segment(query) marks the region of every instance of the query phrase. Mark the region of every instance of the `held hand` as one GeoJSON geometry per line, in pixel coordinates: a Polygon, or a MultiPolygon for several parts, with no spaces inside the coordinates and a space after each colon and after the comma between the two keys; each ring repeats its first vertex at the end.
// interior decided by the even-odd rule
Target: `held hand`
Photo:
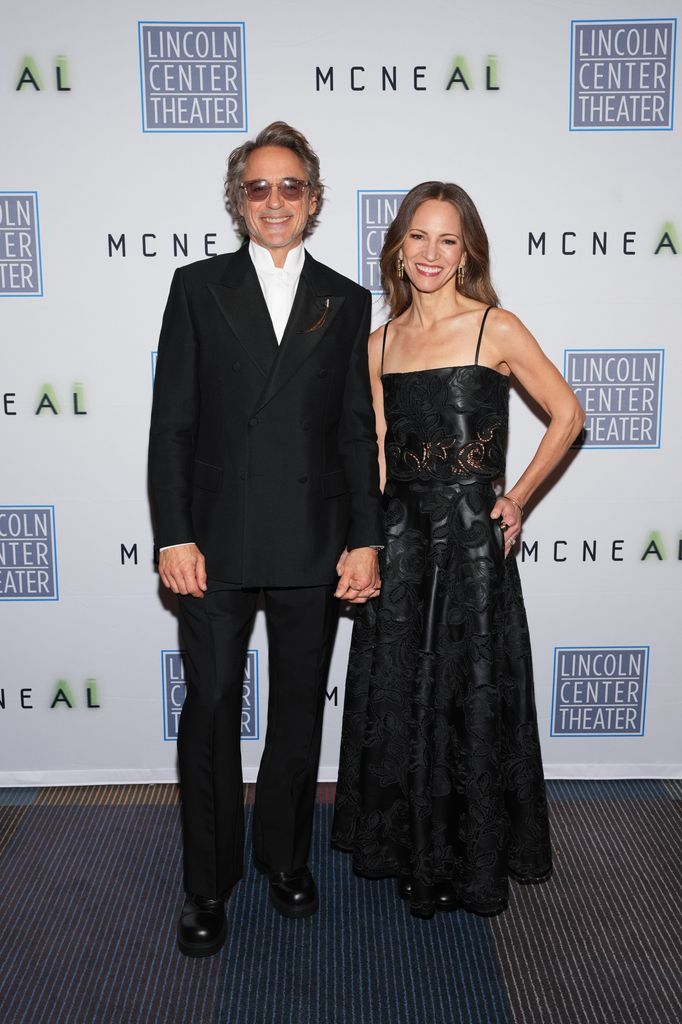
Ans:
{"type": "Polygon", "coordinates": [[[340,577],[334,596],[351,604],[365,603],[368,599],[376,596],[379,592],[381,586],[378,563],[378,552],[369,546],[346,551],[342,554],[337,565],[337,571],[340,577]]]}
{"type": "Polygon", "coordinates": [[[522,516],[519,507],[505,496],[501,496],[496,502],[489,517],[499,522],[499,527],[504,533],[504,553],[506,558],[509,554],[521,531],[521,522],[522,516]]]}
{"type": "Polygon", "coordinates": [[[176,594],[189,595],[199,598],[203,598],[207,585],[207,577],[204,556],[195,544],[187,544],[162,550],[159,555],[159,574],[163,584],[176,594]]]}
{"type": "Polygon", "coordinates": [[[344,550],[340,556],[336,566],[336,571],[338,576],[341,577],[343,573],[344,564],[348,555],[348,549],[344,549],[344,550]]]}

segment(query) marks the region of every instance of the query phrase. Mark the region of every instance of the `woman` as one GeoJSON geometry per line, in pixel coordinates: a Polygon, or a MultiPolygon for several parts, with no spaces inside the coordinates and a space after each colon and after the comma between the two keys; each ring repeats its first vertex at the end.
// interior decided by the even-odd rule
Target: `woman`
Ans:
{"type": "Polygon", "coordinates": [[[455,184],[426,182],[410,190],[387,234],[380,262],[392,319],[369,338],[369,362],[380,449],[386,537],[380,595],[362,607],[354,627],[346,691],[341,757],[333,833],[334,844],[353,852],[355,871],[369,877],[398,876],[398,889],[416,916],[459,907],[481,914],[496,914],[508,905],[508,876],[523,882],[542,882],[551,874],[551,850],[532,682],[531,650],[517,566],[509,554],[519,534],[525,504],[569,448],[582,426],[583,415],[575,396],[529,332],[514,315],[500,308],[490,280],[487,236],[471,198],[455,184]],[[512,373],[551,419],[530,465],[506,493],[497,498],[492,484],[504,475],[509,377],[512,373]]]}

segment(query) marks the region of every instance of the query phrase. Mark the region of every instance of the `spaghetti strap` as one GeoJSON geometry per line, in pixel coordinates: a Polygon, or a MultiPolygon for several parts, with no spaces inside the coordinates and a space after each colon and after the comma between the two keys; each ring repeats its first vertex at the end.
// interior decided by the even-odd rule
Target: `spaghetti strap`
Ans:
{"type": "Polygon", "coordinates": [[[385,323],[382,342],[381,363],[380,373],[383,377],[384,359],[385,347],[388,327],[391,321],[391,319],[385,323]]]}
{"type": "Polygon", "coordinates": [[[479,359],[479,354],[485,325],[487,317],[491,309],[495,307],[490,306],[486,308],[483,316],[480,328],[476,350],[475,355],[475,360],[474,365],[478,365],[479,359]]]}

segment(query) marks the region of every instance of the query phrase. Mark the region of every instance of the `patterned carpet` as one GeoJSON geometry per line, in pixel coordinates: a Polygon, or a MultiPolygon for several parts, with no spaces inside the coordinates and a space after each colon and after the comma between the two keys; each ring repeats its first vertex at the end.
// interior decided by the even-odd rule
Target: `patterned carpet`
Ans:
{"type": "Polygon", "coordinates": [[[682,1019],[679,953],[682,862],[679,823],[682,782],[549,782],[556,870],[552,881],[537,887],[513,887],[511,908],[498,918],[482,919],[456,912],[425,921],[410,918],[390,881],[367,882],[353,876],[348,855],[328,849],[333,786],[320,786],[311,864],[323,894],[319,915],[303,921],[288,921],[270,909],[266,884],[251,865],[228,906],[231,929],[227,945],[217,957],[192,961],[178,954],[173,937],[181,893],[177,788],[163,785],[0,791],[0,1020],[1,1024],[511,1024],[676,1024],[682,1019]]]}

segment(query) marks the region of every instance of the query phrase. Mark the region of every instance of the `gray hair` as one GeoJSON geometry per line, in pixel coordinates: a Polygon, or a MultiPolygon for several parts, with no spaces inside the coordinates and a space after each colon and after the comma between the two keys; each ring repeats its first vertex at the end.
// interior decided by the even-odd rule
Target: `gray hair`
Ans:
{"type": "Polygon", "coordinates": [[[305,166],[311,196],[317,199],[317,209],[310,216],[303,236],[310,234],[317,224],[323,202],[324,186],[320,178],[320,166],[319,159],[303,134],[282,121],[276,121],[264,128],[253,141],[249,141],[232,151],[228,159],[225,181],[225,205],[237,228],[244,237],[248,237],[248,230],[244,219],[239,209],[240,201],[240,189],[248,158],[254,150],[268,146],[279,146],[292,150],[305,166]]]}

